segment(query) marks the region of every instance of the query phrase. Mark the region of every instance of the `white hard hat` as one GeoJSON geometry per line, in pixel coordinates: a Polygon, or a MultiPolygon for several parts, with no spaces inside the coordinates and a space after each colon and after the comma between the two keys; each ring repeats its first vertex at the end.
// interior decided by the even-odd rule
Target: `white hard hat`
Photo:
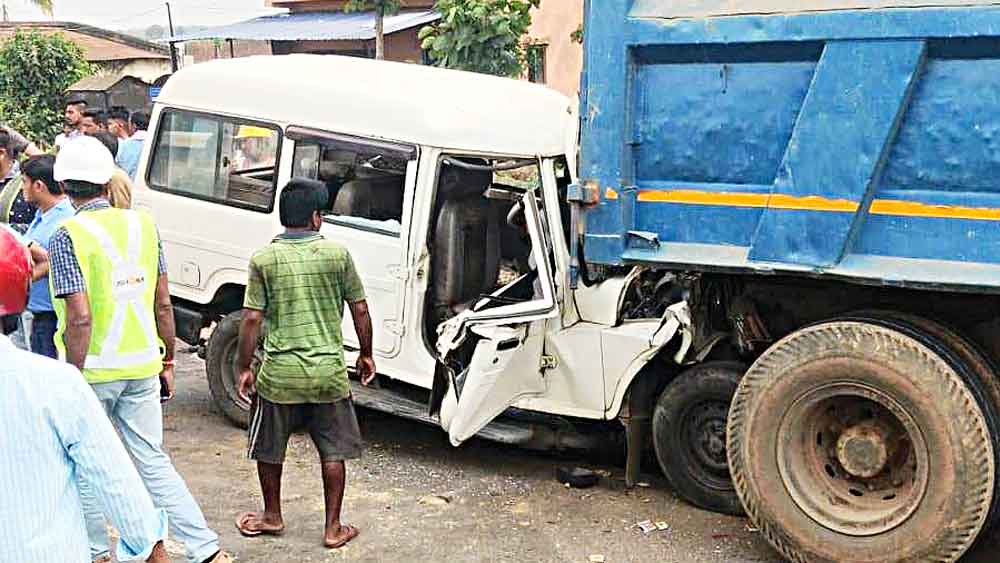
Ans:
{"type": "Polygon", "coordinates": [[[103,185],[109,182],[113,174],[115,165],[114,160],[109,150],[98,139],[87,136],[80,136],[69,140],[63,144],[57,155],[53,171],[55,180],[59,182],[69,180],[81,181],[99,185],[103,185]]]}

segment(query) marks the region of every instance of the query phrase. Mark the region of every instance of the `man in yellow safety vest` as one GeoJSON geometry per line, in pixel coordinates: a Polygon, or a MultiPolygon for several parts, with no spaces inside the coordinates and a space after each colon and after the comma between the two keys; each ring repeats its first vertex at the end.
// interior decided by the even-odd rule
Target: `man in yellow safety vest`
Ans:
{"type": "MultiPolygon", "coordinates": [[[[219,549],[218,537],[207,525],[204,516],[162,447],[162,403],[173,396],[173,358],[175,333],[164,260],[157,230],[148,214],[112,208],[103,194],[115,166],[111,154],[97,139],[82,137],[65,142],[54,165],[54,176],[77,209],[76,215],[64,221],[50,240],[50,286],[58,319],[55,341],[59,356],[80,369],[118,430],[155,504],[167,512],[172,534],[186,546],[188,563],[231,563],[231,556],[219,549]]],[[[94,561],[110,561],[107,532],[100,506],[83,482],[80,488],[94,561]]]]}

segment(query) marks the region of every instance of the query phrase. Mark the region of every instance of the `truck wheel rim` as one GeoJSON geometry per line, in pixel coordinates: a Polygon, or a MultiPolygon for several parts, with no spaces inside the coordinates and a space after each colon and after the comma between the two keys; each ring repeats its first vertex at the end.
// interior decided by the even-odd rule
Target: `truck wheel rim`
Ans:
{"type": "Polygon", "coordinates": [[[921,432],[911,415],[894,399],[873,387],[857,382],[840,382],[810,389],[799,396],[784,417],[779,428],[778,467],[784,486],[799,508],[816,522],[833,531],[854,536],[871,536],[892,530],[907,520],[919,506],[927,487],[929,454],[921,432]]]}

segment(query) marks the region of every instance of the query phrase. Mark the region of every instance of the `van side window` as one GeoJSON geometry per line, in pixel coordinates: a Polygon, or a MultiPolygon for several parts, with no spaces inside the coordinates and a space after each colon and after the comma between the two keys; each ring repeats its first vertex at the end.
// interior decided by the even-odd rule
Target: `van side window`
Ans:
{"type": "Polygon", "coordinates": [[[270,125],[206,114],[166,109],[161,116],[147,181],[148,185],[153,189],[269,213],[274,205],[276,170],[281,139],[280,129],[270,125]]]}
{"type": "Polygon", "coordinates": [[[410,147],[344,136],[289,128],[288,136],[296,141],[293,157],[293,175],[319,180],[326,184],[329,193],[325,219],[334,224],[396,237],[400,236],[403,217],[403,205],[408,166],[416,162],[416,150],[410,147]]]}

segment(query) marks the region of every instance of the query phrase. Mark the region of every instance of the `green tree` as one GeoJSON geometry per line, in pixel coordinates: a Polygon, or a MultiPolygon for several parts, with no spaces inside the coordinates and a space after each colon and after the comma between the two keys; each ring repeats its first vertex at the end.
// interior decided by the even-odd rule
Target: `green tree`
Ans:
{"type": "Polygon", "coordinates": [[[437,0],[436,9],[443,17],[436,24],[422,28],[418,34],[422,45],[437,66],[516,78],[524,73],[526,66],[526,47],[521,40],[531,25],[531,9],[539,7],[541,0],[437,0]]]}
{"type": "Polygon", "coordinates": [[[398,13],[400,8],[400,0],[348,0],[344,6],[344,12],[370,11],[374,11],[375,15],[375,31],[376,53],[375,58],[378,60],[384,60],[384,17],[388,15],[394,15],[398,13]]]}
{"type": "Polygon", "coordinates": [[[34,141],[48,142],[61,131],[64,95],[67,88],[80,79],[93,73],[95,69],[85,60],[81,49],[60,34],[44,35],[37,32],[18,31],[11,38],[0,44],[0,122],[9,125],[34,141]]]}

